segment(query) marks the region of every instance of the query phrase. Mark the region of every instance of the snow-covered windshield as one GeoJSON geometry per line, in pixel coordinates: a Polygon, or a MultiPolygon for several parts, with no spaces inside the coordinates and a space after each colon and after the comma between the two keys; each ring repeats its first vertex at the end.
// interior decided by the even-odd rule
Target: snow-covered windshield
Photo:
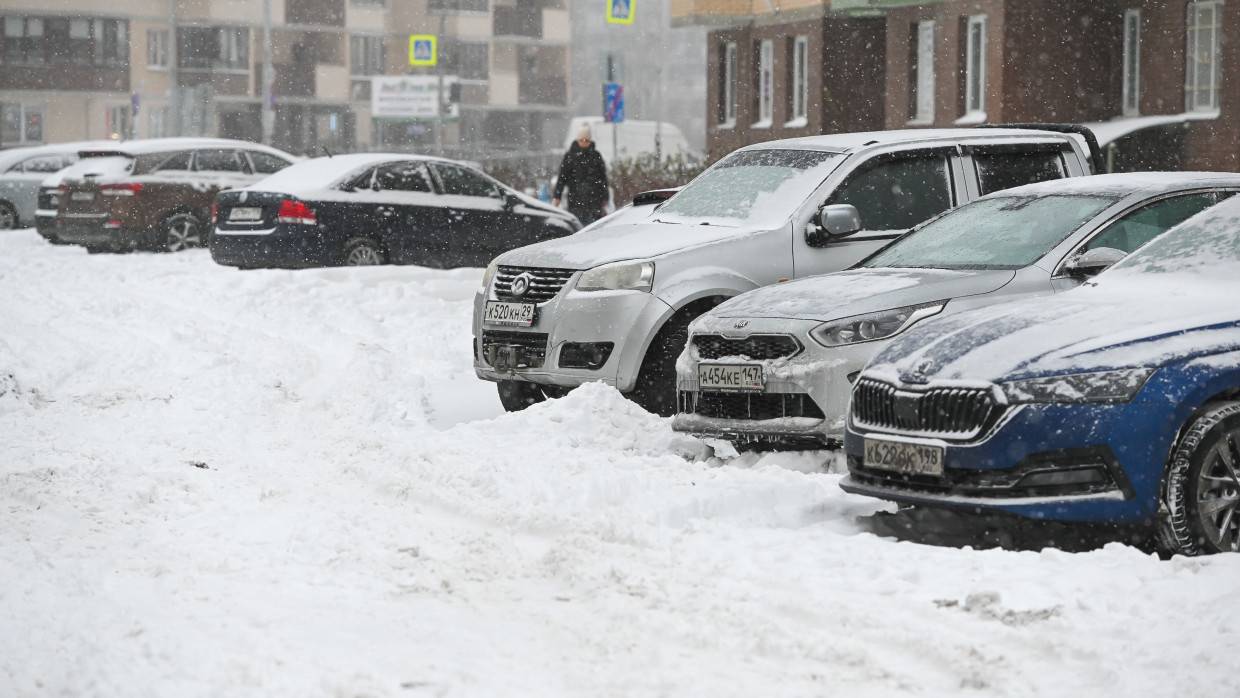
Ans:
{"type": "Polygon", "coordinates": [[[782,224],[823,180],[838,163],[840,156],[827,152],[779,149],[742,151],[729,156],[695,179],[659,209],[658,220],[665,222],[707,222],[717,225],[773,228],[782,224]]]}
{"type": "Polygon", "coordinates": [[[1186,281],[1190,279],[1234,283],[1240,279],[1240,197],[1234,197],[1192,218],[1141,248],[1108,270],[1103,277],[1109,282],[1126,279],[1137,279],[1144,274],[1183,274],[1186,281]]]}
{"type": "Polygon", "coordinates": [[[904,267],[954,269],[1019,269],[1035,262],[1085,223],[1116,202],[1119,197],[1075,195],[1044,196],[1005,196],[983,199],[951,211],[909,234],[860,265],[864,267],[904,267]]]}

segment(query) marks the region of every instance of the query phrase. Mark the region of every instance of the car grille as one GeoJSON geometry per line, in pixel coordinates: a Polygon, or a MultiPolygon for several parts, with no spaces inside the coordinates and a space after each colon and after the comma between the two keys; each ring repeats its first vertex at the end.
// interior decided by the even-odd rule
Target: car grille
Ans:
{"type": "Polygon", "coordinates": [[[724,357],[743,356],[753,360],[769,360],[795,356],[802,348],[795,338],[789,335],[754,335],[741,339],[730,339],[719,335],[706,334],[694,336],[692,341],[701,359],[718,359],[724,357]]]}
{"type": "Polygon", "coordinates": [[[537,368],[543,366],[546,358],[548,335],[544,333],[484,330],[482,334],[482,357],[489,357],[493,348],[502,346],[516,348],[519,362],[518,368],[537,368]]]}
{"type": "Polygon", "coordinates": [[[970,438],[978,434],[998,416],[1000,409],[996,404],[991,390],[984,388],[936,388],[915,392],[899,390],[895,386],[863,377],[857,382],[852,399],[853,420],[860,425],[898,431],[932,434],[957,438],[970,438]]]}
{"type": "Polygon", "coordinates": [[[555,297],[575,272],[576,270],[564,269],[506,266],[499,266],[496,273],[493,286],[496,297],[501,300],[530,301],[537,303],[543,303],[555,297]],[[532,278],[528,292],[521,296],[514,296],[511,291],[513,280],[522,273],[528,273],[532,278]]]}
{"type": "Polygon", "coordinates": [[[679,395],[680,411],[710,418],[748,420],[764,420],[789,417],[823,419],[824,413],[808,395],[799,393],[729,393],[681,391],[679,395]]]}

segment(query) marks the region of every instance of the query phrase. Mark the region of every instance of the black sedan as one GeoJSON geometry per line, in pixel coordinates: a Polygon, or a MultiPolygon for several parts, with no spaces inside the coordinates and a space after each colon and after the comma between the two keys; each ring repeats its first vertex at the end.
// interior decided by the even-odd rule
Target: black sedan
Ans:
{"type": "Polygon", "coordinates": [[[217,198],[214,230],[208,242],[213,259],[220,264],[244,268],[276,267],[291,268],[346,265],[407,264],[441,267],[485,267],[492,258],[507,250],[575,232],[581,225],[571,214],[519,193],[465,164],[443,159],[397,154],[352,154],[318,158],[301,162],[246,188],[221,192],[217,198]]]}

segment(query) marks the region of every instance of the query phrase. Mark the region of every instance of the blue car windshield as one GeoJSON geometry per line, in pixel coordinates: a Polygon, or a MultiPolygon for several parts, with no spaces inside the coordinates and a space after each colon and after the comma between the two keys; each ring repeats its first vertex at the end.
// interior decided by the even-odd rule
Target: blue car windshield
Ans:
{"type": "Polygon", "coordinates": [[[862,267],[932,268],[957,270],[1018,269],[1033,264],[1084,224],[1117,201],[1119,197],[1095,195],[1041,195],[1037,196],[998,196],[985,198],[955,209],[915,230],[862,263],[862,267]]]}
{"type": "Polygon", "coordinates": [[[742,151],[729,156],[693,180],[682,190],[660,207],[657,220],[664,222],[707,223],[720,226],[774,228],[783,224],[837,165],[842,156],[830,152],[781,149],[742,151]]]}
{"type": "Polygon", "coordinates": [[[1120,279],[1138,274],[1182,274],[1196,278],[1207,278],[1213,281],[1227,281],[1233,283],[1240,278],[1240,197],[1233,197],[1188,220],[1144,246],[1108,270],[1100,279],[1120,279]]]}

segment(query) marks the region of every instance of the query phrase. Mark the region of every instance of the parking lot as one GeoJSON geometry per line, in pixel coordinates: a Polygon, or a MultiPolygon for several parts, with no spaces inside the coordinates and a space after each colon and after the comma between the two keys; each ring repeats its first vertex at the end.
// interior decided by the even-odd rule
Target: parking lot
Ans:
{"type": "Polygon", "coordinates": [[[1240,685],[1233,663],[1240,609],[1233,601],[1240,565],[1237,555],[1167,561],[1119,543],[1084,553],[957,549],[901,541],[868,533],[867,518],[885,504],[841,493],[829,455],[799,453],[719,459],[605,386],[593,384],[520,413],[503,414],[493,386],[474,378],[469,351],[471,300],[483,271],[392,267],[242,272],[214,265],[204,249],[173,255],[89,255],[80,248],[53,247],[28,230],[0,234],[0,628],[0,681],[22,695],[322,695],[345,696],[556,695],[1152,695],[1234,696],[1240,685]]]}

